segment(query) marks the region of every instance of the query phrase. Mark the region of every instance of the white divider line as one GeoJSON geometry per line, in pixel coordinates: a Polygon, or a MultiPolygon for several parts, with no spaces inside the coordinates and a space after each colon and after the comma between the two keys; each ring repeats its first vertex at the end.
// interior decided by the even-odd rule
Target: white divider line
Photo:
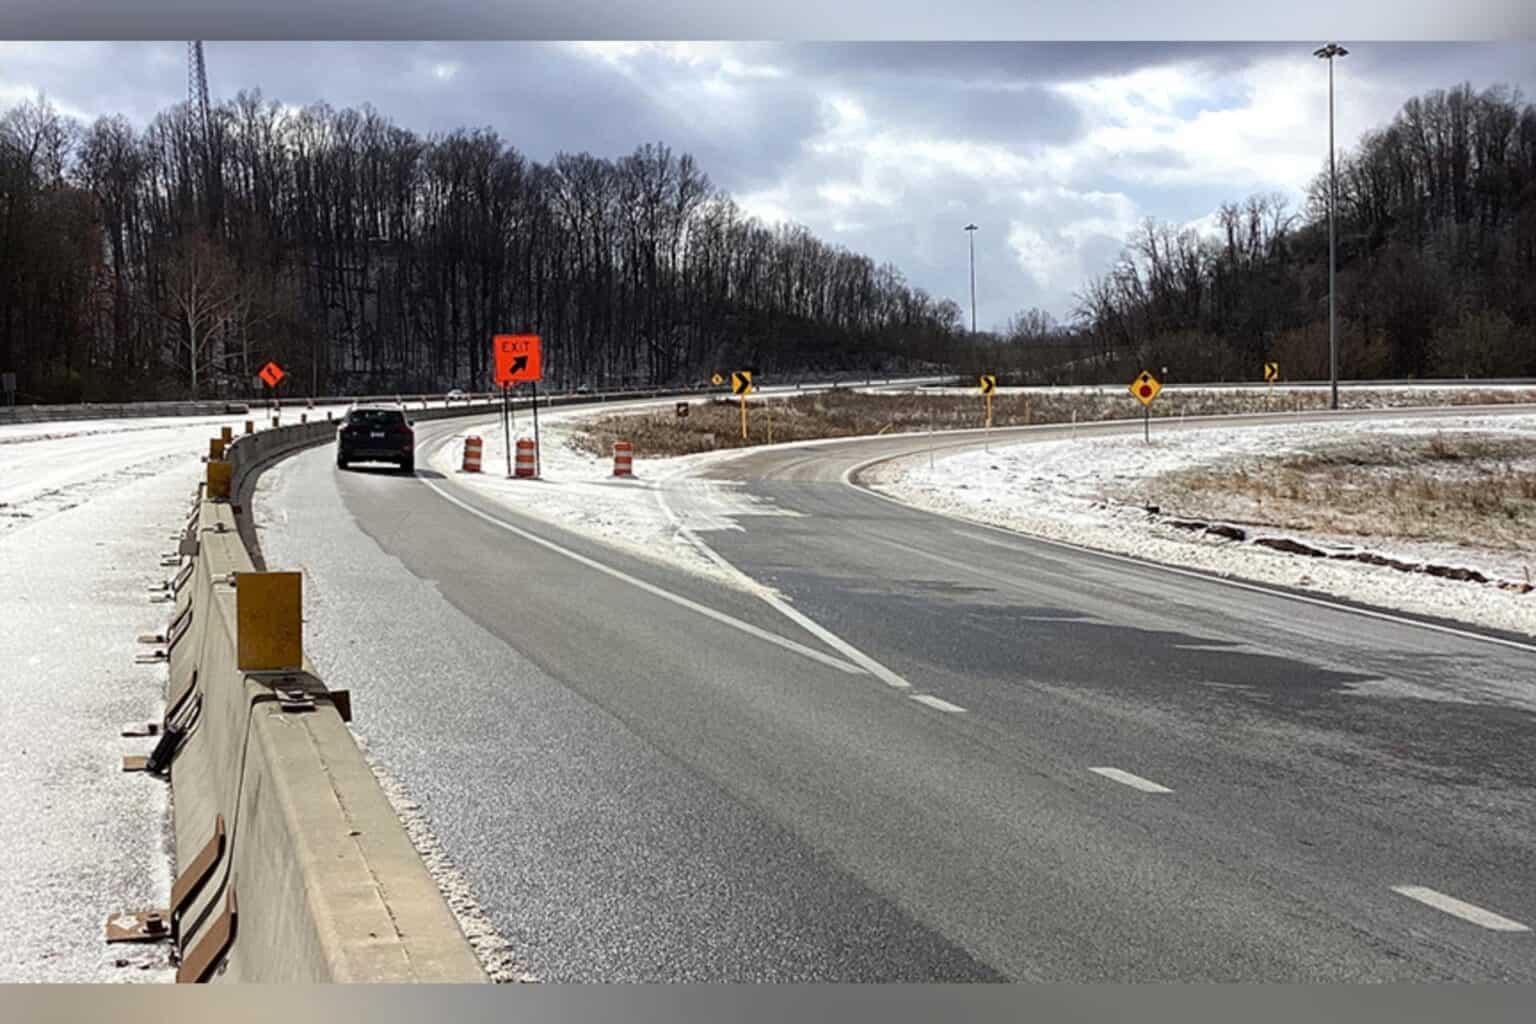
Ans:
{"type": "Polygon", "coordinates": [[[962,713],[967,710],[960,706],[953,704],[935,696],[926,694],[911,694],[912,699],[935,709],[950,713],[962,713]]]}
{"type": "Polygon", "coordinates": [[[1164,794],[1173,792],[1171,789],[1131,773],[1112,767],[1090,767],[1089,770],[1102,776],[1147,793],[1164,794]]]}
{"type": "Polygon", "coordinates": [[[910,682],[834,634],[795,609],[779,596],[750,577],[721,556],[699,538],[695,532],[681,522],[666,501],[663,488],[658,488],[655,492],[659,504],[681,535],[718,566],[750,584],[749,589],[771,607],[832,648],[839,651],[865,671],[894,688],[911,689],[910,682]]]}
{"type": "Polygon", "coordinates": [[[1530,927],[1493,912],[1425,887],[1413,885],[1392,886],[1392,891],[1487,929],[1505,932],[1530,932],[1530,927]]]}
{"type": "Polygon", "coordinates": [[[492,516],[453,496],[430,480],[422,478],[423,483],[444,499],[483,520],[533,543],[672,603],[743,632],[849,674],[862,674],[865,670],[856,665],[818,651],[642,580],[492,516]]]}

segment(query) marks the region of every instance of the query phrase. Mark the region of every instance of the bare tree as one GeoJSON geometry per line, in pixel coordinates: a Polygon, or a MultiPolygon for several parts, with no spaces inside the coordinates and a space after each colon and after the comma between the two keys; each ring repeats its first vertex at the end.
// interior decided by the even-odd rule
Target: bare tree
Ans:
{"type": "Polygon", "coordinates": [[[208,370],[225,365],[227,354],[217,351],[215,340],[242,309],[243,292],[234,265],[220,245],[203,235],[197,234],[183,238],[165,264],[166,314],[176,325],[176,350],[184,361],[193,398],[198,398],[200,380],[208,370]]]}

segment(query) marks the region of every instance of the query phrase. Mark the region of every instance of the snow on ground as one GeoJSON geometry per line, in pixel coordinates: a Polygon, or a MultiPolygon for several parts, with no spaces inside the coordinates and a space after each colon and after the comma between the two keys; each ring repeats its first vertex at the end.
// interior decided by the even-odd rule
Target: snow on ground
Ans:
{"type": "MultiPolygon", "coordinates": [[[[571,530],[596,537],[631,554],[668,564],[731,586],[757,589],[748,579],[708,558],[688,537],[688,532],[741,528],[736,520],[750,516],[796,514],[750,498],[731,483],[690,478],[690,474],[709,461],[741,454],[736,449],[660,459],[634,458],[634,478],[615,478],[612,458],[600,458],[576,447],[574,439],[582,420],[622,411],[616,407],[586,408],[540,412],[540,479],[506,479],[506,449],[500,422],[493,420],[467,421],[450,438],[427,453],[431,468],[519,512],[571,530]],[[471,434],[483,439],[482,474],[461,472],[464,438],[471,434]]],[[[520,412],[513,437],[532,436],[531,421],[520,412]]],[[[672,399],[660,404],[670,408],[672,399]]]]}
{"type": "Polygon", "coordinates": [[[152,423],[128,420],[0,427],[0,532],[0,664],[6,665],[4,711],[0,718],[0,768],[8,797],[0,803],[0,834],[6,837],[7,870],[0,877],[0,917],[12,925],[0,933],[0,982],[170,981],[167,945],[105,945],[104,926],[109,913],[166,906],[171,880],[168,789],[163,780],[120,771],[123,754],[148,753],[156,740],[122,738],[123,724],[158,720],[163,710],[166,668],[134,665],[138,634],[164,630],[167,606],[150,603],[148,589],[175,573],[160,564],[194,497],[208,438],[231,417],[152,423]]]}
{"type": "MultiPolygon", "coordinates": [[[[926,454],[874,466],[863,478],[877,491],[921,507],[1032,534],[1163,563],[1181,565],[1274,584],[1312,589],[1374,605],[1536,635],[1536,594],[1524,595],[1486,585],[1443,579],[1376,566],[1286,554],[1244,543],[1193,534],[1151,521],[1142,507],[1104,500],[1161,474],[1216,464],[1231,457],[1302,452],[1347,438],[1396,434],[1422,436],[1455,429],[1527,436],[1536,444],[1536,416],[1472,417],[1434,421],[1391,420],[1163,431],[1149,446],[1137,432],[1013,445],[940,457],[931,471],[926,454]]],[[[1368,545],[1373,552],[1413,560],[1439,559],[1483,569],[1487,575],[1522,580],[1525,561],[1516,554],[1395,541],[1368,545]]],[[[1305,539],[1350,541],[1309,535],[1305,539]]]]}
{"type": "Polygon", "coordinates": [[[227,416],[13,425],[0,426],[0,538],[30,523],[76,506],[135,479],[163,472],[206,453],[208,439],[218,434],[220,427],[229,426],[239,435],[248,416],[227,416]]]}

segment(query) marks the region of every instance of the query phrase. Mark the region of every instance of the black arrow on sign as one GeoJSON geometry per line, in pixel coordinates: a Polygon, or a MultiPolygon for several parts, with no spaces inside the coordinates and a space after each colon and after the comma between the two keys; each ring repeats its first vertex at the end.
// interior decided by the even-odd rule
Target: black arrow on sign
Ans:
{"type": "Polygon", "coordinates": [[[526,368],[529,358],[525,355],[514,358],[508,372],[514,374],[526,368]]]}

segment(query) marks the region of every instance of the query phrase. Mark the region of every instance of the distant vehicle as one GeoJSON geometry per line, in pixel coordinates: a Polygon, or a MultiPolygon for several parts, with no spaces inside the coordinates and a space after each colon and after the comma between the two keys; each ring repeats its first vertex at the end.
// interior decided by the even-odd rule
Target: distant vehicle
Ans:
{"type": "Polygon", "coordinates": [[[575,393],[578,395],[589,395],[593,392],[590,387],[586,385],[581,385],[576,388],[575,393]]]}
{"type": "Polygon", "coordinates": [[[337,445],[337,466],[345,470],[354,462],[395,462],[404,472],[414,472],[414,431],[402,407],[386,405],[358,405],[349,410],[339,426],[337,445]]]}
{"type": "Polygon", "coordinates": [[[446,394],[446,399],[451,402],[453,401],[464,400],[466,397],[465,393],[460,389],[452,389],[446,394]]]}

